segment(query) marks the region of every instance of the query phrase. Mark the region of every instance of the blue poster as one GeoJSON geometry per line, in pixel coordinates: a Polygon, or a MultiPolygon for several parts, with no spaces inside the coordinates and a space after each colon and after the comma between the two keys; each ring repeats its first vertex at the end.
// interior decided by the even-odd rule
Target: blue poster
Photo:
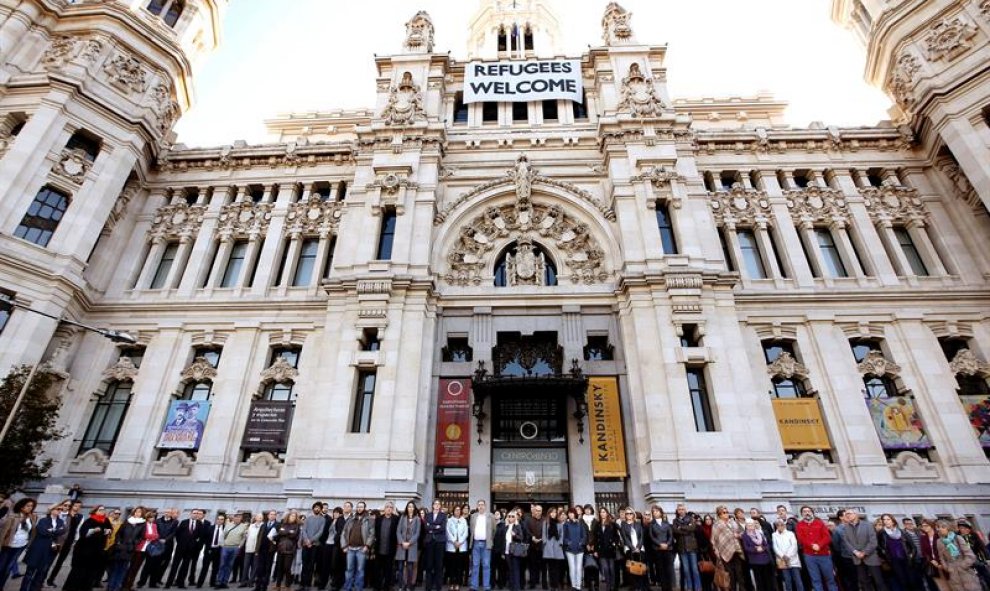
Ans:
{"type": "Polygon", "coordinates": [[[178,400],[171,403],[165,424],[160,438],[157,447],[163,449],[182,449],[195,450],[199,447],[211,406],[211,402],[204,400],[178,400]]]}

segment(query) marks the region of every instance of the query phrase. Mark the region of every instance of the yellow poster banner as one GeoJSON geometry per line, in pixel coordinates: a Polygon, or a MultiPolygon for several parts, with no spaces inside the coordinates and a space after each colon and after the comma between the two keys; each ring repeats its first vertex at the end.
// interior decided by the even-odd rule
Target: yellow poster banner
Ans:
{"type": "Polygon", "coordinates": [[[591,445],[593,472],[594,478],[614,478],[627,476],[627,469],[624,446],[624,440],[617,379],[613,377],[589,377],[588,395],[590,410],[591,445]]]}
{"type": "Polygon", "coordinates": [[[827,450],[831,449],[828,433],[822,415],[818,399],[801,398],[797,399],[772,399],[773,408],[784,449],[788,451],[827,450]]]}

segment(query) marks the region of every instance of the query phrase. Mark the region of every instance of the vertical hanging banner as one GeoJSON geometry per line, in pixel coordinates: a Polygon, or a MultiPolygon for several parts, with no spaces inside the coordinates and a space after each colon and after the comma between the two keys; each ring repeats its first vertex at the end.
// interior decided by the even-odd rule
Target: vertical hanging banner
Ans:
{"type": "Polygon", "coordinates": [[[922,421],[916,410],[912,399],[902,396],[897,396],[888,398],[867,398],[866,402],[882,445],[884,450],[907,449],[926,449],[932,447],[932,443],[924,431],[922,421]]]}
{"type": "Polygon", "coordinates": [[[963,395],[959,397],[963,405],[971,424],[975,430],[978,440],[982,447],[986,448],[990,448],[990,397],[982,395],[963,395]]]}
{"type": "Polygon", "coordinates": [[[166,421],[159,439],[157,447],[161,449],[178,449],[197,450],[200,444],[211,407],[211,402],[204,400],[176,400],[171,402],[166,421]]]}
{"type": "Polygon", "coordinates": [[[579,60],[557,59],[545,60],[482,62],[471,62],[465,66],[463,100],[465,104],[477,102],[523,102],[556,99],[563,99],[581,103],[583,90],[581,69],[579,60]]]}
{"type": "Polygon", "coordinates": [[[590,377],[588,389],[593,473],[594,478],[618,478],[628,476],[624,446],[624,440],[617,377],[590,377]]]}
{"type": "Polygon", "coordinates": [[[827,450],[831,449],[829,437],[824,421],[818,400],[813,398],[807,398],[785,399],[777,398],[772,400],[772,404],[778,428],[784,449],[788,451],[827,450]]]}
{"type": "Polygon", "coordinates": [[[262,450],[276,452],[284,452],[287,448],[287,443],[291,425],[293,404],[291,401],[277,401],[255,400],[251,403],[247,424],[242,438],[241,449],[262,450]]]}
{"type": "Polygon", "coordinates": [[[471,383],[470,379],[440,379],[439,384],[435,454],[435,465],[439,474],[456,475],[466,475],[470,462],[471,383]],[[462,470],[449,470],[453,468],[462,470]]]}

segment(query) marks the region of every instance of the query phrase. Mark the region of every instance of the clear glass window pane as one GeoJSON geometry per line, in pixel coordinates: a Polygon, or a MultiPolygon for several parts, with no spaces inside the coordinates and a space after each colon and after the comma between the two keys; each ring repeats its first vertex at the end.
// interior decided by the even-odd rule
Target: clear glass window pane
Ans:
{"type": "Polygon", "coordinates": [[[752,278],[766,278],[766,271],[761,256],[758,244],[755,236],[752,230],[739,230],[737,234],[742,255],[746,269],[749,274],[752,278]]]}
{"type": "Polygon", "coordinates": [[[238,241],[233,245],[221,283],[221,287],[227,288],[235,286],[241,273],[245,261],[248,243],[245,241],[238,241]]]}
{"type": "Polygon", "coordinates": [[[302,242],[299,258],[292,284],[294,286],[306,286],[310,285],[316,261],[319,243],[319,239],[307,239],[302,242]]]}
{"type": "Polygon", "coordinates": [[[848,275],[838,250],[831,230],[824,228],[815,228],[815,234],[822,256],[826,273],[831,277],[846,277],[848,275]]]}

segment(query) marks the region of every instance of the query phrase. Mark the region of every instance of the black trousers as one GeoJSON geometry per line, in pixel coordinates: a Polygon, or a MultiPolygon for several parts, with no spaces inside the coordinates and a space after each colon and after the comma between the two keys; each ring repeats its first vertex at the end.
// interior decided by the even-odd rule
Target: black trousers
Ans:
{"type": "Polygon", "coordinates": [[[219,547],[209,547],[204,550],[204,556],[202,568],[196,586],[201,588],[206,581],[209,572],[209,582],[211,587],[216,585],[217,577],[220,564],[221,552],[219,547]]]}
{"type": "Polygon", "coordinates": [[[143,587],[147,582],[155,586],[159,586],[172,559],[172,555],[174,550],[174,542],[171,540],[165,543],[165,550],[160,556],[147,556],[145,563],[140,576],[139,586],[143,587]]]}
{"type": "Polygon", "coordinates": [[[192,586],[195,582],[197,561],[199,557],[200,549],[198,548],[193,550],[177,551],[176,555],[173,559],[166,585],[167,587],[176,586],[185,587],[188,576],[188,584],[192,586]]]}
{"type": "Polygon", "coordinates": [[[331,576],[335,546],[328,544],[324,544],[317,547],[315,573],[315,586],[322,588],[327,588],[331,576]]]}
{"type": "Polygon", "coordinates": [[[424,576],[423,583],[426,591],[441,591],[443,584],[443,570],[446,544],[442,541],[427,541],[424,551],[424,576]]]}
{"type": "Polygon", "coordinates": [[[378,554],[374,559],[377,569],[376,577],[374,587],[379,591],[386,591],[392,588],[394,584],[395,564],[395,559],[394,555],[388,555],[378,554]]]}
{"type": "Polygon", "coordinates": [[[63,564],[68,557],[74,544],[72,539],[67,539],[61,548],[53,565],[48,576],[47,582],[48,586],[54,586],[54,581],[59,572],[63,564]]]}
{"type": "Polygon", "coordinates": [[[267,591],[270,582],[274,557],[274,553],[265,551],[259,551],[254,553],[255,565],[254,569],[255,579],[255,589],[259,591],[267,591]]]}
{"type": "Polygon", "coordinates": [[[319,546],[302,547],[302,568],[300,576],[300,583],[302,587],[308,587],[312,585],[312,581],[320,548],[319,546]]]}
{"type": "Polygon", "coordinates": [[[651,573],[654,577],[654,581],[661,587],[662,591],[672,591],[674,584],[674,553],[671,551],[660,551],[658,550],[651,553],[651,573]]]}
{"type": "Polygon", "coordinates": [[[543,587],[547,587],[547,566],[542,556],[543,548],[541,543],[531,543],[529,548],[528,559],[528,568],[529,572],[528,579],[528,587],[531,589],[539,586],[543,587]]]}

